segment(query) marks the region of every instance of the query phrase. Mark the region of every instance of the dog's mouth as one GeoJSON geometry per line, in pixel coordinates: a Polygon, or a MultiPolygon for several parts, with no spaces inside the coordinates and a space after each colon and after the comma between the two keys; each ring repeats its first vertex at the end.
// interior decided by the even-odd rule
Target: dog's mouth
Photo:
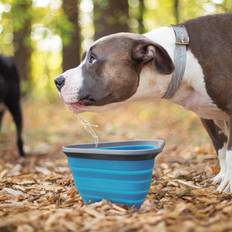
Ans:
{"type": "Polygon", "coordinates": [[[65,102],[66,105],[73,111],[83,111],[81,110],[85,107],[95,105],[93,104],[97,101],[90,95],[88,95],[84,97],[79,99],[74,102],[65,102]]]}

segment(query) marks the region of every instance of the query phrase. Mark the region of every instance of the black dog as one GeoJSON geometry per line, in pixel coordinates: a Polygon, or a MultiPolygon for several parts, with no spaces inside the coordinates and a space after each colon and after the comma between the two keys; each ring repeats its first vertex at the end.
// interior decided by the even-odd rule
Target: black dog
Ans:
{"type": "Polygon", "coordinates": [[[20,81],[18,72],[16,66],[10,57],[6,57],[0,56],[0,126],[1,128],[2,119],[4,114],[5,108],[6,107],[7,107],[12,116],[14,121],[16,125],[17,133],[17,145],[20,156],[24,156],[23,144],[22,135],[22,116],[20,102],[20,81]]]}

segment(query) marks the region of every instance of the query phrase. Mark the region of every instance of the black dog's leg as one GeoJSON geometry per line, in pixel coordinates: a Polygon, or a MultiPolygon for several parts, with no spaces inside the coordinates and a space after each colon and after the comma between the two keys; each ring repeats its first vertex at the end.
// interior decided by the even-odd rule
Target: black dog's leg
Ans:
{"type": "Polygon", "coordinates": [[[10,98],[8,98],[5,103],[9,110],[12,115],[14,121],[16,125],[17,135],[17,143],[18,151],[21,157],[25,155],[23,147],[22,132],[22,114],[20,104],[20,102],[19,97],[17,100],[10,98]]]}
{"type": "Polygon", "coordinates": [[[209,135],[213,143],[215,149],[218,155],[219,162],[220,168],[220,172],[213,178],[213,182],[216,183],[220,183],[222,182],[226,172],[226,149],[227,137],[222,131],[215,123],[213,120],[203,119],[201,119],[202,123],[209,135]]]}

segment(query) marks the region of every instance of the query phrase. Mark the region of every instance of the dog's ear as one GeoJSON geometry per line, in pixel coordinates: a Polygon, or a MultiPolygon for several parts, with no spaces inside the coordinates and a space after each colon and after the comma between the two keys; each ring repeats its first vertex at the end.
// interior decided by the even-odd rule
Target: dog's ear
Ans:
{"type": "Polygon", "coordinates": [[[131,55],[133,60],[137,63],[142,65],[147,63],[152,61],[158,71],[163,74],[171,74],[174,70],[174,65],[171,58],[170,57],[166,50],[161,46],[149,40],[143,39],[145,40],[137,41],[135,44],[132,48],[132,53],[131,55]]]}

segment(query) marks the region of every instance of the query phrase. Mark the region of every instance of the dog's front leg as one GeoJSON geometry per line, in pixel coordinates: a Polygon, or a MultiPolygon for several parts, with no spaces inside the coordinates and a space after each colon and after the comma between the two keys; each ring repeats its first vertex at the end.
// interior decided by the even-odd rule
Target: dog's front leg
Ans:
{"type": "Polygon", "coordinates": [[[218,151],[218,157],[220,169],[219,173],[214,177],[212,179],[213,183],[218,184],[220,184],[223,180],[225,176],[226,172],[226,145],[225,145],[220,149],[218,151]]]}
{"type": "Polygon", "coordinates": [[[225,158],[226,170],[225,175],[221,183],[218,187],[217,190],[220,192],[232,192],[232,115],[231,115],[228,122],[227,126],[228,136],[227,146],[226,153],[226,160],[225,158]]]}
{"type": "Polygon", "coordinates": [[[202,123],[209,135],[212,141],[216,152],[217,152],[218,156],[219,163],[220,169],[219,173],[214,177],[213,177],[212,181],[216,184],[221,183],[221,182],[224,178],[226,171],[226,165],[225,161],[226,157],[226,146],[227,138],[222,129],[220,128],[223,127],[224,129],[224,123],[223,121],[219,123],[219,121],[216,125],[215,121],[209,119],[205,119],[201,118],[202,123]]]}

